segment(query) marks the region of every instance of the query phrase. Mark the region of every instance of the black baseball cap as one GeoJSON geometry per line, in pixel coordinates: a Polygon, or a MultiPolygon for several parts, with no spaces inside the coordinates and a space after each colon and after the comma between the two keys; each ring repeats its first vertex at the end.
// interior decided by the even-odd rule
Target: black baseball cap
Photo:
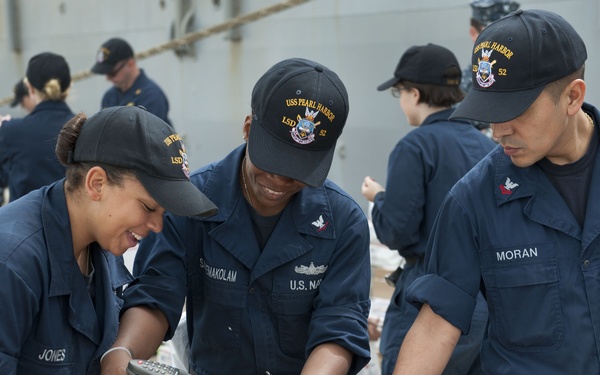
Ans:
{"type": "Polygon", "coordinates": [[[120,38],[111,38],[103,44],[97,52],[96,57],[96,64],[90,69],[93,73],[105,75],[113,71],[115,65],[119,62],[134,56],[133,48],[124,40],[120,38]]]}
{"type": "Polygon", "coordinates": [[[10,107],[14,107],[20,104],[23,98],[29,95],[28,89],[25,85],[23,80],[21,78],[14,86],[13,90],[14,96],[12,101],[10,105],[10,107]]]}
{"type": "Polygon", "coordinates": [[[491,24],[483,30],[475,42],[472,53],[472,75],[473,87],[450,117],[494,123],[501,123],[509,121],[519,116],[528,109],[541,93],[547,84],[562,78],[576,71],[584,65],[587,55],[585,44],[573,27],[560,16],[552,12],[543,10],[519,10],[491,24]]]}
{"type": "Polygon", "coordinates": [[[258,80],[252,92],[251,105],[253,116],[248,144],[248,150],[251,161],[259,169],[296,180],[313,187],[321,186],[325,180],[330,169],[337,140],[341,134],[348,115],[349,108],[346,88],[336,73],[316,62],[300,58],[290,58],[275,64],[258,80]]]}
{"type": "Polygon", "coordinates": [[[518,2],[509,0],[471,0],[470,5],[472,9],[472,18],[484,26],[486,26],[499,19],[518,9],[520,5],[518,2]]]}
{"type": "Polygon", "coordinates": [[[61,92],[65,92],[70,87],[71,79],[69,66],[63,56],[49,52],[44,52],[34,56],[29,60],[26,72],[26,77],[29,83],[37,90],[42,91],[46,83],[52,79],[56,79],[60,82],[61,92]]]}
{"type": "Polygon", "coordinates": [[[141,107],[131,106],[118,106],[104,109],[90,117],[83,126],[76,143],[72,162],[102,163],[131,170],[154,200],[167,211],[180,216],[210,215],[216,213],[217,208],[189,179],[190,173],[187,154],[180,136],[164,121],[141,107]]]}
{"type": "Polygon", "coordinates": [[[404,52],[394,72],[394,77],[386,81],[377,87],[377,91],[383,91],[394,86],[402,81],[407,81],[415,83],[436,85],[441,86],[459,86],[461,79],[461,68],[454,54],[447,48],[430,43],[425,45],[412,46],[404,52]],[[455,73],[448,74],[448,68],[455,67],[455,73]]]}

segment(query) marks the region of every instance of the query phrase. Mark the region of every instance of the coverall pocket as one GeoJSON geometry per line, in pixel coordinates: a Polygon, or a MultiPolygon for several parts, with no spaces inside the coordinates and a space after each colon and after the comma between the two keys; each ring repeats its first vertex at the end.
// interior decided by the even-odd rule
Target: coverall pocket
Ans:
{"type": "Polygon", "coordinates": [[[213,351],[225,354],[234,354],[239,352],[240,348],[240,327],[241,311],[246,305],[247,287],[236,285],[229,283],[225,284],[221,282],[205,277],[204,282],[204,300],[194,298],[194,336],[198,338],[201,346],[206,350],[213,351]]]}
{"type": "Polygon", "coordinates": [[[535,262],[517,262],[498,267],[483,269],[482,274],[486,288],[488,303],[490,307],[491,335],[497,334],[499,340],[503,345],[512,350],[533,352],[550,351],[559,347],[564,339],[564,324],[560,301],[559,288],[559,270],[556,258],[535,262]]]}
{"type": "Polygon", "coordinates": [[[74,345],[69,344],[65,344],[58,346],[55,344],[50,345],[39,342],[29,338],[21,349],[17,372],[24,374],[35,374],[50,373],[58,375],[63,374],[72,374],[74,370],[74,363],[78,353],[74,345]]]}
{"type": "Polygon", "coordinates": [[[292,355],[304,354],[306,343],[308,340],[308,333],[312,310],[313,302],[315,298],[316,292],[308,294],[294,294],[278,293],[273,295],[273,309],[277,322],[280,345],[283,352],[292,355]]]}

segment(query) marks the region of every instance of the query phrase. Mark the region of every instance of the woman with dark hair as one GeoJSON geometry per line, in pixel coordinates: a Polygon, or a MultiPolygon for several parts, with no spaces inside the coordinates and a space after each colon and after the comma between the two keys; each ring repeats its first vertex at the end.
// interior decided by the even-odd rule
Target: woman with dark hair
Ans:
{"type": "MultiPolygon", "coordinates": [[[[131,281],[131,277],[119,256],[151,232],[161,232],[165,209],[177,215],[199,215],[215,211],[216,207],[189,181],[187,158],[181,139],[163,120],[138,107],[111,107],[89,118],[82,114],[73,117],[61,130],[56,145],[56,155],[66,169],[66,178],[40,189],[0,209],[0,283],[3,287],[0,293],[0,374],[99,374],[101,355],[109,349],[117,334],[119,309],[122,304],[120,288],[131,281]]],[[[124,347],[115,350],[130,351],[124,347]]]]}
{"type": "MultiPolygon", "coordinates": [[[[461,73],[458,61],[452,51],[442,46],[430,43],[410,47],[402,55],[392,78],[377,87],[379,91],[390,90],[400,107],[408,123],[415,128],[399,140],[389,156],[387,179],[385,187],[366,175],[361,188],[362,195],[373,204],[373,226],[379,241],[400,254],[406,262],[386,279],[395,288],[384,318],[380,341],[380,348],[382,356],[382,375],[392,375],[399,349],[419,310],[405,301],[406,288],[418,277],[425,273],[425,250],[438,209],[451,187],[495,146],[494,142],[482,134],[466,121],[449,120],[455,105],[464,98],[460,89],[461,73]]],[[[473,317],[470,334],[462,336],[443,375],[473,375],[482,373],[479,361],[479,350],[487,318],[487,311],[482,296],[473,317]]]]}

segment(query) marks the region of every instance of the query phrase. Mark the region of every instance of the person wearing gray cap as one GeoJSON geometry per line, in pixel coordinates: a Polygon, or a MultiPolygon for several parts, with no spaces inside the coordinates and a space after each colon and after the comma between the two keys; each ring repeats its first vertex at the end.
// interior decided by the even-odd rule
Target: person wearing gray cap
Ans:
{"type": "Polygon", "coordinates": [[[473,87],[449,118],[489,121],[499,145],[453,186],[441,206],[428,244],[426,274],[415,280],[407,290],[407,301],[421,309],[400,350],[394,374],[441,374],[461,333],[468,333],[477,295],[482,292],[488,305],[489,319],[481,350],[481,363],[486,374],[600,374],[600,303],[598,296],[600,289],[600,152],[600,110],[585,102],[586,86],[584,75],[587,53],[585,43],[572,25],[555,12],[531,9],[517,11],[487,26],[478,37],[471,52],[473,87]]]}
{"type": "Polygon", "coordinates": [[[186,369],[193,374],[357,374],[369,361],[369,340],[367,328],[370,282],[369,231],[365,214],[355,201],[327,178],[333,159],[336,144],[347,122],[349,107],[347,89],[335,73],[317,62],[292,57],[275,64],[258,80],[252,92],[251,113],[246,116],[241,129],[244,142],[223,159],[193,173],[191,179],[219,208],[219,214],[207,218],[166,216],[165,231],[142,241],[136,255],[133,281],[126,290],[119,332],[112,351],[105,356],[102,364],[103,374],[122,374],[130,358],[149,358],[164,339],[171,339],[179,322],[185,300],[188,338],[186,369]]]}
{"type": "Polygon", "coordinates": [[[133,280],[120,256],[150,233],[162,231],[165,210],[178,215],[209,215],[217,211],[215,205],[190,182],[187,154],[180,137],[169,125],[145,110],[137,107],[112,107],[89,117],[80,113],[65,123],[55,143],[57,159],[66,167],[66,177],[32,192],[0,209],[0,301],[0,373],[21,375],[82,374],[99,374],[101,357],[110,347],[117,333],[122,286],[133,280]]]}
{"type": "Polygon", "coordinates": [[[0,164],[5,172],[9,193],[9,200],[13,201],[33,190],[46,185],[64,177],[65,169],[59,162],[54,154],[54,145],[58,134],[62,126],[75,115],[65,101],[66,101],[71,83],[70,69],[64,57],[50,52],[44,52],[34,56],[29,60],[24,81],[35,107],[32,112],[22,118],[17,118],[3,122],[0,128],[0,164]]]}

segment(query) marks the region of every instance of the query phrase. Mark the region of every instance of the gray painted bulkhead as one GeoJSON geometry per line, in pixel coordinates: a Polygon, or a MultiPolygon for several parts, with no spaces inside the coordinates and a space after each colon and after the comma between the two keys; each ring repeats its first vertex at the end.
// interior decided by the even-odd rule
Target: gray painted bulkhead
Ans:
{"type": "MultiPolygon", "coordinates": [[[[385,184],[388,155],[397,141],[410,130],[396,100],[389,93],[376,91],[376,86],[391,77],[402,52],[412,45],[433,42],[450,48],[465,67],[468,63],[472,43],[468,35],[470,11],[468,0],[312,0],[303,4],[241,26],[236,30],[214,35],[197,41],[179,53],[169,51],[140,60],[138,64],[166,91],[170,102],[170,117],[175,127],[184,138],[192,169],[221,158],[242,142],[241,128],[245,116],[250,110],[250,95],[253,85],[262,73],[275,62],[288,57],[303,57],[319,61],[339,74],[349,90],[350,114],[346,128],[338,144],[330,178],[346,190],[366,209],[368,204],[359,192],[364,175],[370,175],[385,184]]],[[[177,28],[179,33],[200,30],[225,22],[237,14],[246,14],[279,2],[275,0],[194,0],[179,3],[171,0],[0,0],[0,98],[12,96],[12,85],[24,75],[28,58],[44,50],[64,55],[74,74],[92,67],[98,46],[110,37],[119,36],[129,41],[136,53],[169,42],[176,19],[184,19],[177,28]],[[193,8],[193,17],[183,14],[186,6],[193,8]]],[[[555,11],[571,22],[586,42],[589,54],[586,75],[588,85],[587,101],[600,106],[600,37],[598,22],[600,8],[598,0],[520,0],[523,9],[539,8],[555,11]]],[[[102,94],[110,85],[103,76],[93,76],[73,83],[67,102],[74,111],[92,114],[98,110],[102,94]]],[[[0,106],[0,114],[22,115],[21,110],[0,106]]]]}

